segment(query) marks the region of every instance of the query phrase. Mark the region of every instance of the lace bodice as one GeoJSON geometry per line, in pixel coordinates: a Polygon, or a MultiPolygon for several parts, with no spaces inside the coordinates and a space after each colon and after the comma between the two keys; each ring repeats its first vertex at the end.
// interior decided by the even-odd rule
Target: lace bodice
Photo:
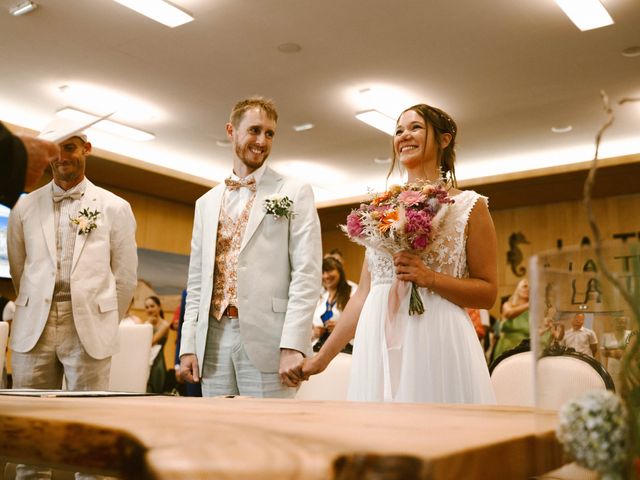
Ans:
{"type": "MultiPolygon", "coordinates": [[[[466,254],[467,225],[470,212],[479,198],[485,198],[472,190],[462,192],[454,197],[455,201],[454,205],[444,206],[447,210],[444,215],[440,228],[433,242],[422,255],[426,265],[436,271],[459,278],[468,277],[468,270],[466,254]]],[[[391,283],[394,275],[394,268],[391,256],[384,252],[367,247],[366,254],[367,263],[371,276],[372,284],[391,283]]]]}

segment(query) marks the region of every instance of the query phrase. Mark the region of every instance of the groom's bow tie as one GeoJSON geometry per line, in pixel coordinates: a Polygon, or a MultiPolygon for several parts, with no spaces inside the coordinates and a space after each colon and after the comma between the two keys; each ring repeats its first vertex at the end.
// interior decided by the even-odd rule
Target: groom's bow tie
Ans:
{"type": "Polygon", "coordinates": [[[78,191],[73,192],[54,193],[53,198],[54,202],[59,202],[67,198],[69,198],[75,200],[81,199],[82,196],[82,192],[78,191]]]}
{"type": "Polygon", "coordinates": [[[234,180],[230,178],[225,179],[225,184],[229,190],[233,191],[242,187],[249,188],[252,192],[256,192],[256,183],[255,178],[251,177],[252,178],[245,178],[238,180],[234,180]]]}

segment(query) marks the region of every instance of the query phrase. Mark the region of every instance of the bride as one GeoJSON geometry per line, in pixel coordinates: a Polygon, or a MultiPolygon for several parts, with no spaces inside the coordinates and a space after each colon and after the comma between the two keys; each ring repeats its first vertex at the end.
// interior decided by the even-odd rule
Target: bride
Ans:
{"type": "Polygon", "coordinates": [[[473,326],[463,307],[488,309],[493,306],[497,294],[496,237],[486,198],[473,191],[461,191],[455,188],[454,150],[457,127],[451,117],[440,109],[420,103],[405,110],[398,119],[393,142],[394,157],[389,176],[398,162],[408,172],[408,182],[445,180],[455,204],[448,205],[440,228],[431,246],[421,255],[405,251],[392,256],[386,253],[368,248],[362,270],[359,288],[348,303],[333,333],[315,356],[306,359],[299,376],[305,379],[324,370],[330,362],[355,335],[348,398],[357,401],[437,402],[446,403],[495,403],[484,355],[473,326]],[[389,297],[397,292],[395,279],[417,284],[424,306],[424,314],[408,315],[409,295],[403,295],[396,313],[389,318],[389,297]]]}

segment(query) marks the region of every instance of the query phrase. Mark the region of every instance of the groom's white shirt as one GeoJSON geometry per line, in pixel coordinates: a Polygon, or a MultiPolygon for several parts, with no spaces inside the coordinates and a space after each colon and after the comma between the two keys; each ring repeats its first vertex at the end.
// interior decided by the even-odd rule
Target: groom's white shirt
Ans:
{"type": "MultiPolygon", "coordinates": [[[[240,332],[246,353],[256,368],[264,372],[278,372],[281,348],[293,349],[309,355],[312,318],[321,286],[321,247],[320,226],[311,187],[284,177],[266,166],[257,183],[256,194],[240,247],[237,269],[237,292],[240,332]],[[266,196],[276,193],[288,196],[293,202],[294,215],[289,219],[281,217],[277,219],[263,210],[266,196]]],[[[180,351],[181,355],[196,354],[199,367],[203,365],[212,294],[218,223],[226,185],[222,182],[196,201],[185,313],[180,351]]]]}
{"type": "MultiPolygon", "coordinates": [[[[96,229],[76,237],[71,268],[70,285],[74,322],[82,345],[90,356],[96,359],[107,358],[118,351],[117,333],[119,320],[124,317],[137,283],[137,253],[135,239],[136,224],[130,205],[123,199],[87,181],[86,190],[80,202],[80,210],[87,208],[100,212],[96,229]]],[[[9,216],[7,241],[11,275],[17,295],[15,312],[9,347],[18,352],[28,352],[35,346],[45,327],[53,299],[56,276],[56,236],[51,182],[19,200],[9,216]]]]}

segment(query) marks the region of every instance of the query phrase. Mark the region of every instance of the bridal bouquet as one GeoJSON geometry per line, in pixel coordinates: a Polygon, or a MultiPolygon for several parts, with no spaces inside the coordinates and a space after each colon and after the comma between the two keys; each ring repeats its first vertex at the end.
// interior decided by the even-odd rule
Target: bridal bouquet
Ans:
{"type": "MultiPolygon", "coordinates": [[[[455,203],[442,183],[418,182],[392,186],[386,191],[373,197],[370,203],[362,204],[348,215],[345,225],[341,225],[342,230],[348,235],[349,239],[364,246],[384,251],[392,255],[405,250],[416,252],[424,251],[434,240],[446,209],[441,207],[455,203]]],[[[409,310],[410,315],[424,313],[424,307],[416,285],[412,282],[409,310]]]]}

